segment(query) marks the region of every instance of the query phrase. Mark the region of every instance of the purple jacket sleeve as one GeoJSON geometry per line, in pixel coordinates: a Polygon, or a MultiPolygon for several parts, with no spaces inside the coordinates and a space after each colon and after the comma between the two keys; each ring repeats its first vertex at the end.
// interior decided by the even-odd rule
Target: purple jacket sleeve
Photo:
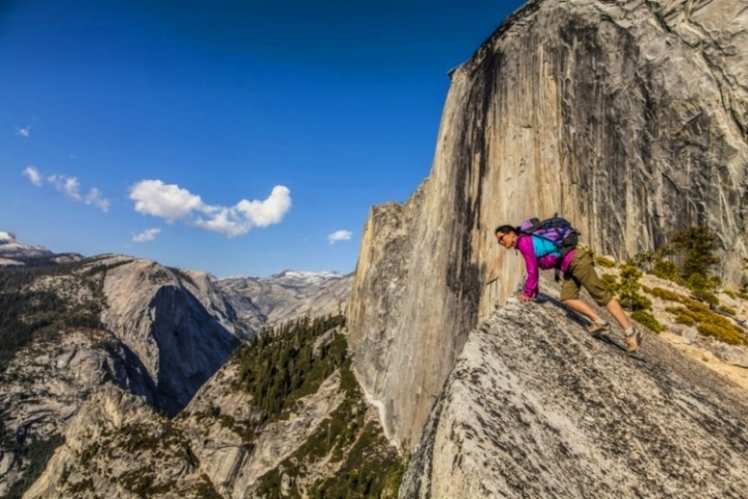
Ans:
{"type": "Polygon", "coordinates": [[[539,277],[538,260],[535,254],[531,237],[526,236],[518,238],[516,247],[523,257],[525,261],[527,276],[523,291],[523,294],[528,297],[533,298],[537,296],[538,292],[538,283],[539,277]]]}

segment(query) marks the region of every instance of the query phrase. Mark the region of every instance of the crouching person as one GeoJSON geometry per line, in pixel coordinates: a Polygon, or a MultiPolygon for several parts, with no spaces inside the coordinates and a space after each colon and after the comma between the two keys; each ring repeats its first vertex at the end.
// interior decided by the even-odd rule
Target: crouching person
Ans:
{"type": "Polygon", "coordinates": [[[560,299],[567,307],[587,317],[592,323],[587,329],[592,334],[599,334],[609,329],[610,325],[597,314],[594,309],[582,300],[579,294],[582,287],[586,289],[598,305],[606,307],[623,329],[626,347],[629,352],[637,351],[642,340],[642,333],[629,319],[618,301],[606,287],[595,270],[593,257],[589,249],[577,246],[562,255],[555,243],[542,237],[525,233],[510,225],[501,225],[494,230],[498,244],[507,249],[516,249],[521,253],[525,261],[527,277],[522,291],[519,297],[520,301],[525,302],[536,299],[539,289],[539,269],[559,268],[563,275],[560,299]]]}

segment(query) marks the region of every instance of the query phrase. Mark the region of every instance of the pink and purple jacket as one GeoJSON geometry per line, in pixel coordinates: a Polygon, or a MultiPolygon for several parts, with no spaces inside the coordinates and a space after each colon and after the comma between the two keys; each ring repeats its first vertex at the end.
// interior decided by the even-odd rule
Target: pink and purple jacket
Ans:
{"type": "MultiPolygon", "coordinates": [[[[527,297],[531,298],[535,298],[538,293],[539,269],[548,269],[555,268],[559,262],[560,254],[558,251],[548,251],[555,248],[552,243],[539,237],[523,234],[517,239],[516,248],[522,255],[525,261],[526,266],[527,276],[523,290],[523,294],[527,297]],[[538,254],[544,255],[538,258],[538,254]]],[[[573,249],[566,254],[560,263],[560,271],[567,272],[577,250],[573,249]]]]}

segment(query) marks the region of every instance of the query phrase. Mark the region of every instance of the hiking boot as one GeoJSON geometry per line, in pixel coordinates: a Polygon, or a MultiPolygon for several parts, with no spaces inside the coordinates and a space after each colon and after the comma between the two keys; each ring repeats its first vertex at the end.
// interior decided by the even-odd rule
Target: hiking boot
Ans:
{"type": "Polygon", "coordinates": [[[628,331],[624,331],[624,339],[626,348],[629,353],[633,353],[637,351],[641,344],[643,339],[643,335],[640,329],[636,326],[632,326],[628,331]]]}
{"type": "Polygon", "coordinates": [[[608,331],[610,327],[610,325],[607,321],[602,321],[598,322],[594,322],[587,326],[587,330],[591,335],[596,336],[608,331]]]}

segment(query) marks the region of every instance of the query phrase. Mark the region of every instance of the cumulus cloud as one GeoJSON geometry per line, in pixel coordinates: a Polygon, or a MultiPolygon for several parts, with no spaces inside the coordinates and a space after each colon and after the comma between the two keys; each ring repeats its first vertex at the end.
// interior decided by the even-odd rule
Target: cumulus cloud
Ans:
{"type": "Polygon", "coordinates": [[[17,129],[17,134],[25,138],[29,138],[30,136],[31,128],[32,127],[28,126],[26,127],[22,127],[17,129]]]}
{"type": "Polygon", "coordinates": [[[201,197],[175,184],[166,184],[160,180],[143,180],[134,185],[130,191],[130,198],[135,202],[134,209],[140,213],[160,217],[170,222],[185,220],[203,229],[220,233],[228,237],[235,237],[245,234],[255,227],[266,227],[270,225],[280,223],[292,204],[290,190],[284,186],[275,186],[266,200],[241,200],[233,206],[210,205],[203,202],[201,197]]]}
{"type": "Polygon", "coordinates": [[[36,167],[29,165],[22,171],[22,175],[28,179],[34,185],[40,187],[46,182],[58,191],[62,193],[71,200],[94,206],[106,213],[110,207],[110,201],[104,197],[101,191],[95,187],[90,188],[87,194],[82,195],[80,191],[80,181],[75,177],[64,175],[49,175],[45,180],[41,173],[36,167]]]}
{"type": "Polygon", "coordinates": [[[183,218],[204,205],[201,198],[174,184],[165,184],[160,180],[143,180],[134,185],[130,191],[130,199],[134,201],[136,211],[142,214],[155,216],[166,219],[171,222],[183,218]]]}
{"type": "Polygon", "coordinates": [[[337,242],[350,240],[352,236],[352,232],[347,230],[338,230],[328,235],[328,240],[331,245],[335,244],[337,242]]]}
{"type": "Polygon", "coordinates": [[[133,235],[132,241],[138,243],[142,243],[146,242],[153,241],[156,237],[162,230],[158,228],[149,228],[138,234],[133,235]]]}
{"type": "Polygon", "coordinates": [[[42,186],[43,182],[42,176],[37,169],[33,165],[29,165],[22,171],[22,175],[26,177],[32,184],[38,187],[42,186]]]}
{"type": "Polygon", "coordinates": [[[250,221],[255,225],[259,227],[263,227],[280,222],[285,214],[291,208],[291,203],[290,190],[284,186],[275,186],[272,191],[269,197],[263,201],[252,200],[254,201],[241,200],[237,205],[235,209],[244,215],[246,219],[250,221]]]}

